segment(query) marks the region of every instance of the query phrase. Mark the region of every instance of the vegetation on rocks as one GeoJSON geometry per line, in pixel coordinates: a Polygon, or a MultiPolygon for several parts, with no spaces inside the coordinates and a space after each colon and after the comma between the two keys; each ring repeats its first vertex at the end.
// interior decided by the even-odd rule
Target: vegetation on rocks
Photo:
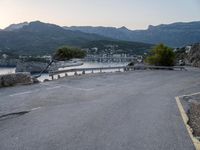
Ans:
{"type": "Polygon", "coordinates": [[[84,58],[86,56],[86,52],[78,48],[76,48],[65,46],[66,47],[62,47],[58,49],[57,50],[53,57],[54,60],[62,61],[69,60],[75,58],[84,58]]]}
{"type": "Polygon", "coordinates": [[[149,56],[146,58],[146,62],[150,64],[150,65],[163,66],[173,66],[175,61],[175,54],[172,49],[162,44],[158,44],[160,45],[155,46],[151,51],[149,56]]]}
{"type": "Polygon", "coordinates": [[[177,61],[182,60],[186,65],[190,65],[196,67],[200,67],[200,43],[196,43],[194,44],[180,48],[177,49],[176,53],[176,57],[177,61]]]}

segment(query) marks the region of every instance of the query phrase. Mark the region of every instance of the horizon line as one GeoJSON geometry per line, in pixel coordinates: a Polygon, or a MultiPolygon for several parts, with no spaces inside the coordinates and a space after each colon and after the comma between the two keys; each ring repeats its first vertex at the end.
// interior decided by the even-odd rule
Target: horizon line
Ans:
{"type": "Polygon", "coordinates": [[[0,30],[3,30],[12,25],[16,25],[18,24],[25,23],[38,22],[36,21],[43,23],[56,25],[62,27],[101,27],[110,28],[114,28],[119,29],[123,27],[127,28],[129,30],[133,30],[131,31],[138,30],[146,30],[150,27],[148,26],[154,26],[167,25],[181,23],[191,23],[200,22],[200,20],[188,21],[182,21],[172,22],[157,24],[153,24],[155,25],[151,24],[148,25],[144,28],[136,29],[130,28],[124,25],[125,26],[115,26],[99,25],[62,25],[50,22],[46,21],[48,22],[44,21],[44,22],[40,20],[34,20],[30,21],[25,21],[17,22],[17,23],[15,22],[8,25],[3,28],[0,28],[0,30]]]}

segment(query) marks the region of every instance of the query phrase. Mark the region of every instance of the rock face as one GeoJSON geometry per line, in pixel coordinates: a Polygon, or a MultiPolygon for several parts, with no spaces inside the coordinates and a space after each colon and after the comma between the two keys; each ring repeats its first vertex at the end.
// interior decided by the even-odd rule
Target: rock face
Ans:
{"type": "Polygon", "coordinates": [[[187,58],[188,56],[188,60],[192,65],[192,66],[196,67],[200,67],[200,43],[196,43],[198,44],[195,44],[192,46],[190,51],[189,52],[187,58]]]}
{"type": "Polygon", "coordinates": [[[176,51],[177,61],[182,60],[186,65],[190,65],[194,67],[200,67],[200,43],[198,43],[188,46],[180,48],[176,51]]]}
{"type": "Polygon", "coordinates": [[[32,78],[31,77],[30,73],[16,73],[14,74],[0,75],[0,87],[4,87],[13,86],[19,84],[32,84],[33,82],[32,78]]]}

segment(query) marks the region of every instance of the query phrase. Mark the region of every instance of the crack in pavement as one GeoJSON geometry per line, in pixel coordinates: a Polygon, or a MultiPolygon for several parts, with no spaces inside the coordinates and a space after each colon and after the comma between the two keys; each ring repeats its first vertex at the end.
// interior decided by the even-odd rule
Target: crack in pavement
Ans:
{"type": "Polygon", "coordinates": [[[11,117],[15,117],[19,116],[24,115],[31,112],[32,111],[34,111],[39,109],[42,107],[36,107],[38,108],[33,108],[29,110],[20,111],[16,112],[7,113],[7,114],[0,115],[0,121],[3,120],[4,120],[11,117]]]}
{"type": "Polygon", "coordinates": [[[30,112],[31,110],[27,111],[22,111],[16,112],[5,114],[0,116],[0,121],[3,120],[8,119],[6,118],[17,116],[15,117],[19,116],[24,115],[30,112]]]}

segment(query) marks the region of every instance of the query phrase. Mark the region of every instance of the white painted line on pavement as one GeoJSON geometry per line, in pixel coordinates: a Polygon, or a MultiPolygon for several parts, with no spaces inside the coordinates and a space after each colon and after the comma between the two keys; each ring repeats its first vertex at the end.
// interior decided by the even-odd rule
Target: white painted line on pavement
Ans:
{"type": "Polygon", "coordinates": [[[62,86],[65,87],[76,90],[91,91],[95,89],[90,88],[92,89],[87,89],[74,87],[65,85],[62,86]]]}
{"type": "Polygon", "coordinates": [[[57,89],[63,87],[61,86],[57,86],[53,87],[45,88],[48,90],[57,89]]]}
{"type": "Polygon", "coordinates": [[[196,92],[198,93],[194,93],[186,95],[178,96],[180,97],[193,96],[199,94],[200,94],[200,92],[196,92]]]}
{"type": "Polygon", "coordinates": [[[39,107],[31,109],[31,111],[37,110],[41,108],[42,107],[39,107]]]}
{"type": "Polygon", "coordinates": [[[30,91],[25,91],[27,92],[22,92],[9,95],[11,97],[23,95],[33,93],[30,91]]]}

